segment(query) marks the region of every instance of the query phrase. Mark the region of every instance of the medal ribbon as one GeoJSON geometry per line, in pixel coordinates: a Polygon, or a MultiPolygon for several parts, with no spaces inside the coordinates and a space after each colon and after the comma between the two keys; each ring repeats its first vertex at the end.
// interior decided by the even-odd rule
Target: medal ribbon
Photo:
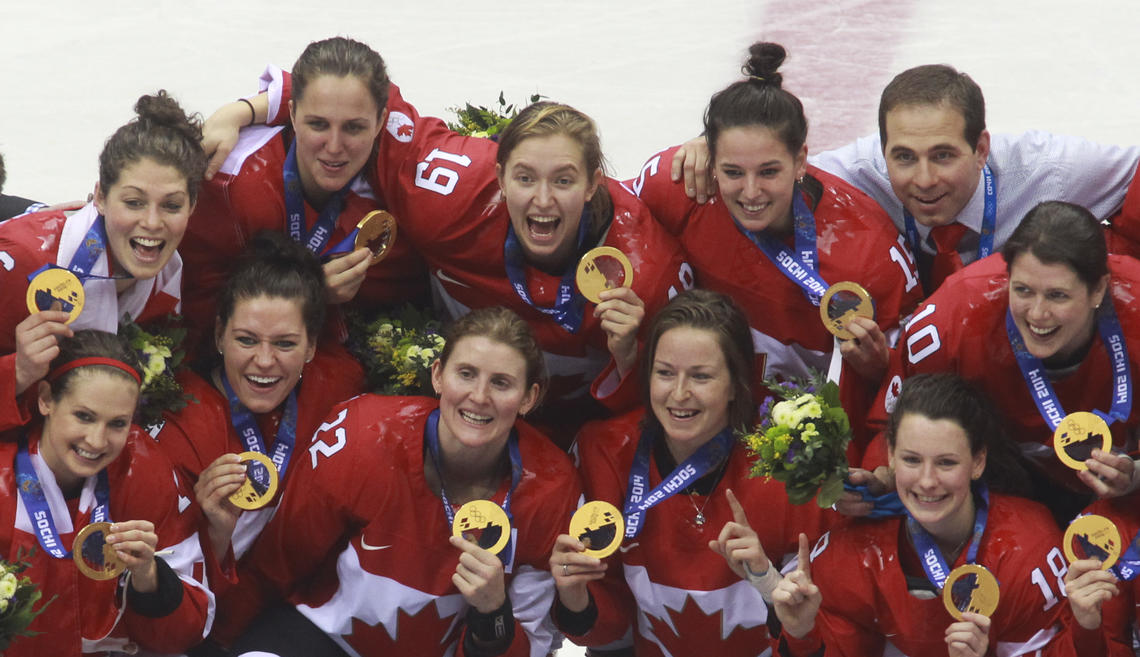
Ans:
{"type": "MultiPolygon", "coordinates": [[[[100,258],[107,250],[107,237],[105,227],[105,220],[102,215],[98,215],[71,259],[66,269],[72,272],[82,283],[88,280],[118,280],[132,277],[128,274],[120,277],[95,275],[90,273],[100,258]]],[[[26,276],[30,283],[37,275],[48,269],[63,268],[54,263],[47,263],[26,276]]],[[[110,270],[110,258],[107,266],[110,270]]]]}
{"type": "MultiPolygon", "coordinates": [[[[240,402],[223,371],[220,376],[230,407],[231,423],[245,444],[247,451],[253,451],[269,455],[270,459],[278,471],[279,481],[283,481],[295,442],[296,425],[298,409],[296,388],[290,391],[275,439],[272,454],[268,454],[261,432],[254,415],[240,402]]],[[[263,481],[261,477],[268,477],[268,473],[261,468],[254,467],[251,472],[251,476],[264,486],[270,485],[268,479],[263,481]]]]}
{"type": "MultiPolygon", "coordinates": [[[[17,488],[26,508],[38,540],[43,549],[54,558],[65,559],[71,557],[71,551],[64,549],[49,506],[30,456],[26,432],[20,436],[16,460],[17,488]]],[[[89,523],[110,522],[109,505],[109,480],[105,470],[101,470],[97,475],[95,490],[96,506],[91,510],[89,523]]]]}
{"type": "MultiPolygon", "coordinates": [[[[917,552],[924,571],[930,582],[941,592],[951,571],[934,538],[907,512],[906,528],[917,552]]],[[[966,555],[966,563],[971,564],[976,562],[977,554],[987,521],[989,500],[987,486],[982,482],[978,482],[974,487],[976,506],[973,533],[966,555]]]]}
{"type": "MultiPolygon", "coordinates": [[[[429,415],[425,424],[424,433],[424,439],[440,481],[440,495],[447,520],[449,533],[454,523],[455,512],[446,494],[443,478],[443,472],[440,457],[440,451],[438,429],[440,411],[437,407],[429,415]]],[[[511,498],[521,478],[522,471],[521,454],[518,442],[518,435],[516,429],[512,428],[508,438],[507,445],[511,468],[511,483],[503,502],[502,507],[512,524],[514,520],[511,510],[511,498]]],[[[505,563],[510,563],[514,545],[512,540],[500,553],[500,559],[505,563]]]]}
{"type": "Polygon", "coordinates": [[[355,180],[356,175],[340,190],[330,198],[321,212],[311,231],[306,236],[304,232],[305,216],[305,207],[301,180],[296,157],[296,140],[290,146],[283,166],[284,198],[287,215],[287,227],[289,235],[294,241],[304,243],[307,249],[315,254],[320,255],[331,237],[344,204],[344,199],[355,180]]]}
{"type": "Polygon", "coordinates": [[[799,256],[789,250],[781,241],[762,231],[749,231],[733,216],[733,220],[739,230],[754,243],[775,266],[791,281],[801,287],[806,297],[813,305],[818,306],[829,285],[816,274],[817,248],[817,239],[814,216],[803,199],[803,194],[798,184],[794,187],[793,200],[794,247],[799,256]]]}
{"type": "MultiPolygon", "coordinates": [[[[512,286],[520,298],[530,306],[551,317],[563,328],[571,333],[576,333],[582,322],[584,299],[575,289],[575,279],[576,269],[573,264],[569,265],[560,282],[554,307],[544,307],[536,305],[532,299],[527,288],[524,270],[525,260],[520,243],[512,225],[508,223],[507,235],[504,245],[504,257],[507,276],[512,286]]],[[[588,205],[583,210],[579,223],[577,239],[577,250],[580,251],[585,240],[592,215],[588,205]]]]}
{"type": "MultiPolygon", "coordinates": [[[[1127,547],[1114,565],[1109,568],[1119,579],[1129,581],[1136,578],[1140,573],[1140,532],[1133,537],[1127,547]]],[[[1089,552],[1089,546],[1084,546],[1087,555],[1089,552]]]]}
{"type": "MultiPolygon", "coordinates": [[[[1092,411],[1110,424],[1118,420],[1124,423],[1130,415],[1132,403],[1132,388],[1129,356],[1122,329],[1110,299],[1097,316],[1098,331],[1113,366],[1113,397],[1110,410],[1106,413],[1099,410],[1092,411]]],[[[1044,367],[1040,360],[1028,352],[1023,339],[1014,322],[1011,312],[1007,310],[1006,325],[1009,342],[1027,385],[1041,415],[1052,430],[1056,429],[1065,415],[1059,399],[1045,374],[1044,367]]]]}
{"type": "Polygon", "coordinates": [[[676,466],[659,484],[646,494],[649,481],[650,458],[655,438],[652,431],[642,431],[630,472],[623,512],[625,527],[625,538],[634,539],[641,531],[645,512],[684,489],[691,483],[697,481],[724,460],[730,452],[735,440],[731,428],[726,427],[707,442],[682,463],[676,466]]]}
{"type": "MultiPolygon", "coordinates": [[[[980,239],[977,259],[979,260],[992,254],[994,246],[996,223],[996,185],[988,163],[983,166],[984,205],[980,239]]],[[[912,252],[919,257],[929,257],[921,248],[921,241],[913,215],[904,209],[904,223],[908,242],[912,252]]]]}

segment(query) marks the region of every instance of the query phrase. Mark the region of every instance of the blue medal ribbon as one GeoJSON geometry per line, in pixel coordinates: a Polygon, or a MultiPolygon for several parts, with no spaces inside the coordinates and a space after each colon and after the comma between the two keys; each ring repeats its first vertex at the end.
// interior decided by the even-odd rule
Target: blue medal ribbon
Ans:
{"type": "MultiPolygon", "coordinates": [[[[429,415],[426,421],[424,431],[424,440],[437,473],[440,479],[440,494],[444,511],[447,519],[449,534],[454,523],[455,511],[446,494],[441,463],[438,428],[440,411],[437,407],[429,415]]],[[[516,429],[512,428],[507,441],[507,445],[511,469],[511,482],[503,502],[502,507],[513,526],[514,520],[511,509],[511,500],[522,474],[522,462],[516,429]]],[[[500,560],[505,564],[512,563],[514,546],[512,539],[499,554],[500,560]]]]}
{"type": "MultiPolygon", "coordinates": [[[[951,570],[935,540],[908,512],[907,514],[906,527],[920,560],[923,569],[929,581],[941,592],[951,570]]],[[[975,563],[983,534],[987,523],[989,499],[987,486],[982,482],[978,482],[974,487],[976,507],[973,532],[966,555],[966,563],[971,564],[975,563]]]]}
{"type": "MultiPolygon", "coordinates": [[[[1115,564],[1108,569],[1119,578],[1125,581],[1129,581],[1136,578],[1140,573],[1140,532],[1133,537],[1115,564]]],[[[1088,545],[1082,545],[1085,549],[1086,554],[1092,554],[1088,545]]]]}
{"type": "MultiPolygon", "coordinates": [[[[27,510],[38,540],[43,549],[54,558],[65,559],[71,557],[71,552],[63,546],[44,492],[30,457],[26,432],[20,436],[16,460],[17,488],[27,510]]],[[[109,506],[110,502],[109,480],[106,471],[102,469],[97,476],[95,490],[96,506],[91,510],[89,523],[110,522],[109,506]]]]}
{"type": "Polygon", "coordinates": [[[302,243],[314,254],[320,255],[331,237],[344,204],[344,199],[356,178],[356,175],[340,190],[329,199],[311,230],[306,235],[304,230],[305,218],[305,205],[301,180],[296,157],[296,139],[291,144],[283,166],[284,198],[287,215],[287,229],[290,236],[294,241],[302,243]]]}
{"type": "MultiPolygon", "coordinates": [[[[561,327],[571,333],[576,333],[583,319],[584,297],[577,293],[575,287],[576,267],[572,264],[568,265],[559,285],[557,296],[554,307],[544,307],[536,305],[529,294],[524,271],[526,264],[521,245],[512,225],[508,223],[506,239],[504,245],[504,257],[506,273],[512,286],[520,298],[530,306],[554,319],[561,327]]],[[[588,204],[583,210],[579,223],[576,252],[580,251],[585,240],[592,215],[588,204]]]]}
{"type": "Polygon", "coordinates": [[[677,465],[667,476],[663,476],[661,482],[648,493],[650,460],[656,432],[647,430],[642,432],[630,471],[623,510],[625,526],[625,538],[633,539],[641,532],[645,512],[679,492],[708,473],[727,458],[735,442],[732,430],[726,426],[682,463],[677,465]]]}
{"type": "MultiPolygon", "coordinates": [[[[983,180],[984,204],[979,246],[977,260],[984,258],[993,253],[996,225],[996,184],[991,170],[987,162],[982,168],[983,180]]],[[[914,217],[904,209],[904,223],[909,247],[916,256],[929,259],[929,255],[921,249],[921,240],[914,217]]]]}
{"type": "MultiPolygon", "coordinates": [[[[128,274],[123,276],[103,276],[90,273],[100,258],[107,250],[107,236],[105,228],[105,220],[102,215],[98,215],[71,259],[66,269],[72,272],[82,283],[88,280],[117,280],[133,278],[128,274]]],[[[47,269],[64,268],[54,263],[47,263],[29,274],[26,279],[30,282],[37,276],[47,269]]]]}
{"type": "Polygon", "coordinates": [[[779,240],[763,231],[749,231],[733,216],[733,220],[738,229],[763,252],[766,257],[791,281],[801,287],[806,297],[813,305],[818,306],[829,285],[817,274],[816,263],[818,259],[816,226],[814,217],[803,198],[803,194],[798,184],[794,187],[793,200],[794,249],[798,254],[792,252],[779,240]]]}
{"type": "MultiPolygon", "coordinates": [[[[220,376],[229,404],[232,425],[239,434],[247,450],[267,454],[278,471],[279,481],[283,482],[285,474],[295,442],[296,427],[298,408],[296,387],[290,391],[275,439],[272,454],[267,453],[264,440],[254,414],[247,409],[238,398],[223,371],[220,376]]],[[[260,467],[256,467],[251,470],[251,477],[264,486],[269,486],[268,474],[260,467]]]]}
{"type": "MultiPolygon", "coordinates": [[[[1121,327],[1111,300],[1109,298],[1097,316],[1097,328],[1113,366],[1113,397],[1110,410],[1106,413],[1099,410],[1092,411],[1111,425],[1115,421],[1125,422],[1130,417],[1132,402],[1132,389],[1128,351],[1121,327]]],[[[1055,430],[1065,416],[1061,403],[1046,375],[1044,365],[1028,351],[1012,317],[1011,312],[1007,309],[1006,323],[1007,333],[1011,348],[1039,412],[1051,429],[1055,430]]]]}

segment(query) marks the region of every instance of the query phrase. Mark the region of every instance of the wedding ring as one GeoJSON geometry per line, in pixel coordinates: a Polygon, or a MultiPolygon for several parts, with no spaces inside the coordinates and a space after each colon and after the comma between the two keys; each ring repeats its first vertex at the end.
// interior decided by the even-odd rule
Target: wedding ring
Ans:
{"type": "Polygon", "coordinates": [[[562,564],[562,568],[563,576],[568,576],[569,574],[569,568],[568,564],[562,564]]]}

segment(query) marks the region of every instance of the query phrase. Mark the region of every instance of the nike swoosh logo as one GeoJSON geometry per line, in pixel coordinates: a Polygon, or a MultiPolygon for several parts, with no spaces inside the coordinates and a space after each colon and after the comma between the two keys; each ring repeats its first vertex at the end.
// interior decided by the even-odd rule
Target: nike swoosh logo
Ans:
{"type": "Polygon", "coordinates": [[[179,495],[178,498],[178,510],[180,514],[190,506],[191,502],[190,498],[179,495]]]}
{"type": "Polygon", "coordinates": [[[639,546],[639,542],[635,542],[628,545],[623,545],[618,548],[623,554],[634,548],[639,546]]]}
{"type": "Polygon", "coordinates": [[[365,541],[363,535],[360,542],[363,549],[367,551],[373,551],[384,550],[392,547],[392,545],[372,546],[368,545],[365,541]]]}
{"type": "Polygon", "coordinates": [[[470,286],[455,279],[448,275],[441,269],[437,267],[436,275],[441,281],[464,287],[470,287],[470,286]]]}

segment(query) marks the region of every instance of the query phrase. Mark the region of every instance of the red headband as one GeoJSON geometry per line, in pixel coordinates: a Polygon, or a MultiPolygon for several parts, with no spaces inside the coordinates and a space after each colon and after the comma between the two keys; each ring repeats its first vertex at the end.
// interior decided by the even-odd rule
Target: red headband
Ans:
{"type": "Polygon", "coordinates": [[[139,384],[141,385],[142,381],[139,374],[134,368],[119,360],[105,357],[85,357],[73,360],[58,367],[51,371],[45,379],[49,382],[54,382],[67,372],[75,368],[93,365],[104,365],[118,369],[126,373],[139,384]]]}

